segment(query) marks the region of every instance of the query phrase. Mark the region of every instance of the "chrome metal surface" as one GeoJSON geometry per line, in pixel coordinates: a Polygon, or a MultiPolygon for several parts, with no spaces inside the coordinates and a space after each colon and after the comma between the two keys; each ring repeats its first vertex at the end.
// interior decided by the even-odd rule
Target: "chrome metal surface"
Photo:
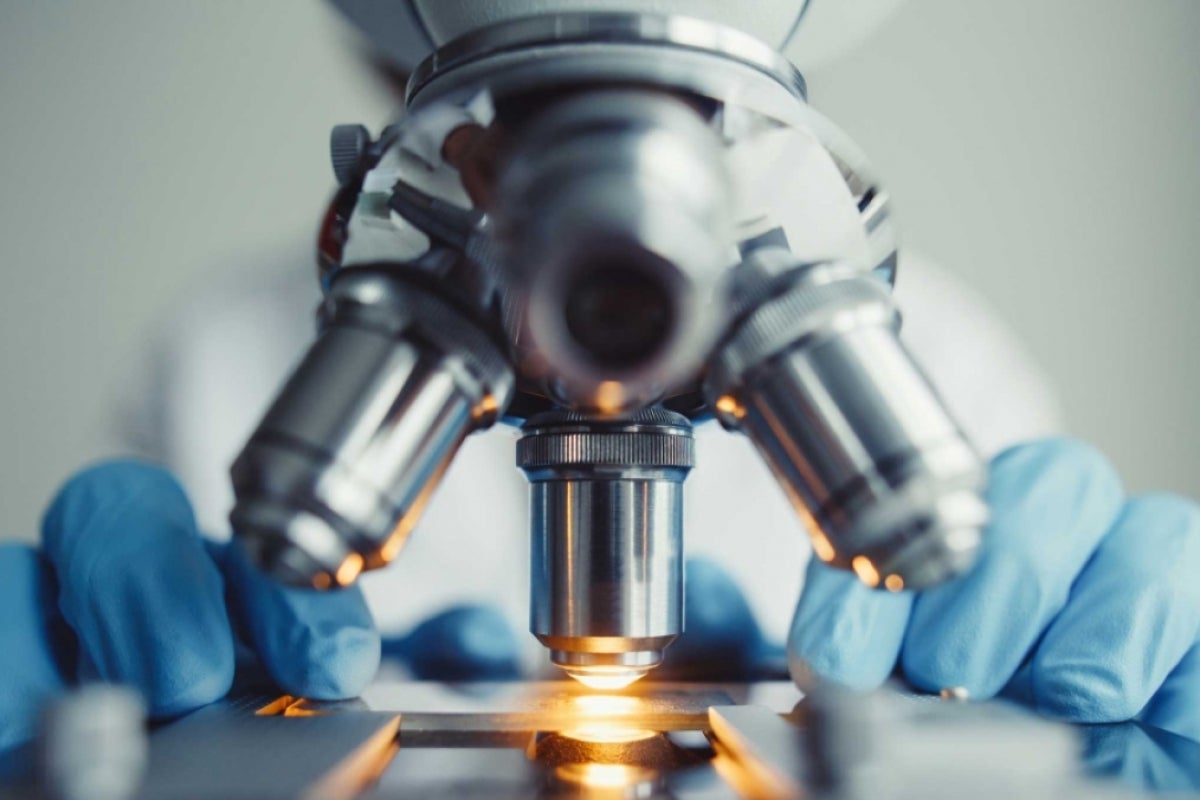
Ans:
{"type": "Polygon", "coordinates": [[[868,248],[866,266],[894,285],[898,268],[898,247],[895,226],[892,218],[890,196],[876,174],[868,158],[849,136],[828,119],[806,104],[796,107],[797,123],[811,131],[833,159],[858,209],[867,238],[868,248]]]}
{"type": "Polygon", "coordinates": [[[664,648],[682,631],[683,560],[682,555],[682,483],[694,460],[690,424],[682,416],[654,408],[623,422],[606,422],[559,411],[530,419],[518,446],[518,463],[531,479],[531,632],[551,650],[551,660],[581,680],[609,679],[614,686],[641,676],[661,661],[664,648]]]}
{"type": "Polygon", "coordinates": [[[128,800],[138,795],[146,770],[148,755],[145,705],[140,695],[133,689],[96,683],[70,691],[49,703],[42,717],[36,753],[43,792],[38,795],[53,800],[128,800]]]}
{"type": "Polygon", "coordinates": [[[238,503],[232,516],[240,541],[269,572],[292,582],[340,586],[395,555],[464,437],[500,416],[515,424],[548,408],[571,407],[585,417],[543,417],[528,425],[517,457],[532,483],[533,631],[571,674],[611,687],[649,671],[681,627],[681,485],[692,461],[687,422],[636,417],[659,402],[704,419],[710,411],[754,439],[813,533],[819,555],[885,588],[921,588],[953,575],[971,561],[985,513],[978,460],[894,335],[898,319],[885,285],[895,276],[896,252],[887,198],[857,148],[805,102],[804,81],[783,56],[743,33],[681,16],[580,12],[499,22],[449,43],[432,55],[411,77],[407,118],[394,126],[339,230],[350,258],[328,287],[326,329],[234,467],[238,503]],[[799,260],[854,265],[797,269],[799,260]],[[800,164],[801,181],[777,179],[800,164]]]}
{"type": "Polygon", "coordinates": [[[150,768],[140,797],[149,800],[275,799],[336,800],[357,797],[394,755],[400,719],[398,714],[356,710],[352,712],[302,715],[265,713],[263,706],[227,699],[194,712],[155,732],[150,739],[150,768]]]}
{"type": "Polygon", "coordinates": [[[758,306],[715,356],[708,377],[709,399],[724,425],[746,432],[772,469],[809,530],[817,556],[835,565],[854,570],[866,584],[892,590],[929,587],[962,572],[973,563],[988,510],[980,496],[985,477],[983,464],[896,335],[900,320],[888,294],[874,278],[834,264],[797,269],[791,286],[758,306]]]}
{"type": "Polygon", "coordinates": [[[709,720],[720,747],[719,752],[727,758],[739,775],[738,785],[755,787],[759,797],[797,800],[810,794],[805,787],[812,787],[808,781],[801,729],[763,706],[715,706],[709,709],[709,720]]]}
{"type": "Polygon", "coordinates": [[[410,104],[430,83],[469,64],[505,53],[543,54],[556,46],[597,43],[648,46],[659,52],[672,49],[695,50],[720,56],[756,70],[771,78],[802,99],[806,91],[803,77],[791,62],[774,49],[744,32],[701,19],[648,13],[642,14],[581,12],[566,14],[545,14],[501,22],[465,35],[439,48],[413,71],[407,89],[410,104]]]}
{"type": "Polygon", "coordinates": [[[324,331],[289,380],[231,470],[238,501],[230,516],[239,542],[259,566],[281,581],[323,587],[352,583],[362,569],[382,566],[397,553],[465,435],[494,421],[511,396],[512,377],[504,357],[474,323],[441,302],[385,274],[350,269],[337,277],[326,300],[324,331]]]}
{"type": "Polygon", "coordinates": [[[563,405],[609,415],[646,406],[694,375],[719,331],[720,281],[734,251],[729,186],[717,135],[694,108],[666,94],[636,90],[587,91],[553,105],[529,123],[499,182],[494,215],[495,231],[513,277],[510,300],[521,307],[505,315],[517,328],[512,334],[526,364],[536,363],[547,393],[563,405]]]}

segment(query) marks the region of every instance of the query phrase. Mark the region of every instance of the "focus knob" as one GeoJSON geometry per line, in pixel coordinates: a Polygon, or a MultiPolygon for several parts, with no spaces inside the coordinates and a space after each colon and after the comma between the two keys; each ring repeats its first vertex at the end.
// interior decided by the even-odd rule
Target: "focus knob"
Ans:
{"type": "Polygon", "coordinates": [[[339,185],[345,186],[360,178],[367,166],[371,141],[370,134],[366,127],[360,124],[336,125],[330,133],[331,160],[334,174],[339,185]]]}

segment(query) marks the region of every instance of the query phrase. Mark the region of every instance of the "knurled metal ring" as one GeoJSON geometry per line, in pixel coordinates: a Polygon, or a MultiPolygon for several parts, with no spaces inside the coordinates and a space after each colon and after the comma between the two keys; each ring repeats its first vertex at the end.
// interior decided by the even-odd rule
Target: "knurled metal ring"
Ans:
{"type": "Polygon", "coordinates": [[[777,296],[765,302],[747,317],[735,332],[717,351],[711,363],[706,382],[709,393],[715,397],[733,391],[744,382],[747,373],[766,360],[829,327],[835,315],[854,308],[877,308],[881,313],[899,319],[887,285],[862,272],[838,277],[833,266],[812,268],[805,278],[777,296]],[[824,282],[823,277],[834,278],[824,282]]]}
{"type": "Polygon", "coordinates": [[[690,468],[695,464],[694,442],[689,421],[682,415],[656,407],[643,410],[628,419],[608,421],[569,411],[554,411],[535,416],[526,423],[524,436],[517,443],[517,465],[524,469],[540,469],[574,465],[640,467],[690,468]]]}

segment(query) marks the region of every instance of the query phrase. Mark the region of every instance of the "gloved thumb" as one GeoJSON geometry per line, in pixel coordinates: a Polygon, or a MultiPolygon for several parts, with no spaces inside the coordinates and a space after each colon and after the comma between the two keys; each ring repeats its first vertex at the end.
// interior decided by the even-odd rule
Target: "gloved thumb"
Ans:
{"type": "Polygon", "coordinates": [[[877,688],[891,675],[900,652],[913,601],[911,592],[890,593],[868,588],[851,572],[833,568],[814,558],[809,563],[802,593],[791,627],[788,644],[788,659],[791,676],[802,686],[811,685],[816,676],[859,691],[877,688]]]}

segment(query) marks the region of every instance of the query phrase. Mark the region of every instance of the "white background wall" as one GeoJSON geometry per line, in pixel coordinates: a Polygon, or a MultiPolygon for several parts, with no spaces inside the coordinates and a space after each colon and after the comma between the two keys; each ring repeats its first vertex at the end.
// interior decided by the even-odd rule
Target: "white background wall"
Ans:
{"type": "MultiPolygon", "coordinates": [[[[388,92],[353,53],[357,40],[316,0],[165,2],[158,0],[0,0],[0,447],[0,536],[33,537],[43,505],[59,482],[81,463],[113,450],[113,403],[164,310],[216,270],[253,269],[310,240],[332,183],[326,153],[328,128],[341,121],[384,122],[392,108],[388,92]]],[[[889,183],[907,242],[956,270],[1000,307],[1059,385],[1070,429],[1108,450],[1134,490],[1168,488],[1200,496],[1200,150],[1200,6],[1192,0],[911,0],[862,50],[808,75],[813,102],[856,137],[889,183]]]]}

